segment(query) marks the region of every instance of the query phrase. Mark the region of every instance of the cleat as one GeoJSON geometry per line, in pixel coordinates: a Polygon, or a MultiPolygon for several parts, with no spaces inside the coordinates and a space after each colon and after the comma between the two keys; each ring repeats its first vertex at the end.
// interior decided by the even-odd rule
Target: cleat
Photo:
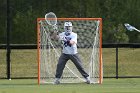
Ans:
{"type": "Polygon", "coordinates": [[[84,78],[86,79],[86,83],[89,84],[90,84],[90,80],[89,77],[84,78]]]}
{"type": "Polygon", "coordinates": [[[53,84],[60,84],[60,83],[59,79],[56,79],[53,84]]]}

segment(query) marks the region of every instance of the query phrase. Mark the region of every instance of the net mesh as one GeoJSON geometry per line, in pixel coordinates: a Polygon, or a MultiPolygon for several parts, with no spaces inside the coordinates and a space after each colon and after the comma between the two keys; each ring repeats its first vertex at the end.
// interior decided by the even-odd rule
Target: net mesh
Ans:
{"type": "MultiPolygon", "coordinates": [[[[100,25],[98,25],[102,22],[99,20],[93,20],[95,19],[86,20],[84,19],[80,20],[72,19],[74,20],[63,19],[59,20],[58,18],[58,30],[60,33],[64,31],[64,22],[69,21],[71,21],[73,24],[73,31],[77,33],[78,37],[78,45],[77,43],[78,48],[78,52],[81,59],[83,63],[82,63],[84,68],[88,73],[90,76],[91,83],[101,83],[102,81],[102,77],[101,55],[101,43],[100,25]]],[[[39,61],[39,83],[51,83],[54,81],[55,77],[56,67],[58,59],[61,53],[62,47],[61,42],[51,40],[50,38],[51,34],[53,31],[53,27],[48,25],[44,19],[40,19],[38,23],[40,23],[38,29],[39,36],[38,37],[39,61]]],[[[69,60],[67,63],[62,75],[61,80],[62,83],[76,83],[85,81],[84,79],[77,69],[73,63],[69,60]]]]}

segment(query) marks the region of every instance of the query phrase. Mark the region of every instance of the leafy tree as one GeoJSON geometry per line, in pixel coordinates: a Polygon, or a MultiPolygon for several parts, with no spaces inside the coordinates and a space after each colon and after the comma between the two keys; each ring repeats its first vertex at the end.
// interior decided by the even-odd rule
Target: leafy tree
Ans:
{"type": "MultiPolygon", "coordinates": [[[[140,29],[139,19],[140,15],[140,0],[38,0],[10,0],[10,5],[12,21],[11,42],[12,43],[36,43],[36,20],[38,17],[43,18],[46,13],[51,11],[56,13],[57,17],[95,17],[99,18],[99,17],[103,18],[103,43],[126,42],[135,43],[140,43],[139,33],[135,31],[131,32],[126,32],[124,27],[123,26],[124,23],[129,23],[136,27],[136,28],[140,29]]],[[[6,1],[2,0],[0,4],[0,20],[2,24],[0,26],[1,33],[0,36],[0,43],[6,43],[6,10],[5,12],[6,6],[6,1]]]]}
{"type": "Polygon", "coordinates": [[[0,43],[6,43],[6,27],[7,21],[6,23],[7,18],[6,14],[7,16],[7,14],[6,10],[5,10],[7,6],[6,1],[7,0],[1,0],[0,7],[0,24],[1,22],[0,27],[0,43]]]}
{"type": "Polygon", "coordinates": [[[126,35],[126,30],[124,28],[123,24],[119,24],[116,28],[113,29],[117,32],[115,33],[114,34],[114,38],[113,39],[114,43],[128,43],[129,42],[129,38],[127,34],[126,35]]]}

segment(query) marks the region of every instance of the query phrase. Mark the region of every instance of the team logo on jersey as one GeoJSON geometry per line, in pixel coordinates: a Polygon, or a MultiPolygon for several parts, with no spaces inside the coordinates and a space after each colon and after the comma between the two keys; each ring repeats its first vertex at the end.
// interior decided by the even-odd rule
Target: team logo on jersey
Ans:
{"type": "Polygon", "coordinates": [[[69,37],[65,37],[65,41],[63,43],[65,47],[70,46],[71,48],[70,40],[72,39],[69,37]]]}

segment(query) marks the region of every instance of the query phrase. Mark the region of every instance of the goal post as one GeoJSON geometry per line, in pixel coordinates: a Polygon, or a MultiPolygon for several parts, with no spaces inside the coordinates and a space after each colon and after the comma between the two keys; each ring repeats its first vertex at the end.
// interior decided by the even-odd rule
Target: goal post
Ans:
{"type": "MultiPolygon", "coordinates": [[[[60,33],[64,31],[64,22],[69,21],[71,21],[73,24],[73,32],[77,33],[78,37],[77,45],[78,47],[78,52],[80,57],[82,61],[83,66],[86,71],[89,75],[92,84],[93,83],[99,83],[101,84],[103,80],[103,72],[102,53],[102,18],[57,18],[57,22],[58,32],[60,33]]],[[[61,42],[53,40],[50,37],[53,31],[53,28],[46,23],[45,18],[37,18],[37,49],[38,69],[38,84],[51,83],[53,83],[55,78],[56,68],[57,63],[58,59],[61,54],[62,47],[61,42]]],[[[77,69],[73,63],[69,60],[66,65],[61,78],[61,82],[64,83],[77,83],[84,82],[84,79],[77,69]]]]}

